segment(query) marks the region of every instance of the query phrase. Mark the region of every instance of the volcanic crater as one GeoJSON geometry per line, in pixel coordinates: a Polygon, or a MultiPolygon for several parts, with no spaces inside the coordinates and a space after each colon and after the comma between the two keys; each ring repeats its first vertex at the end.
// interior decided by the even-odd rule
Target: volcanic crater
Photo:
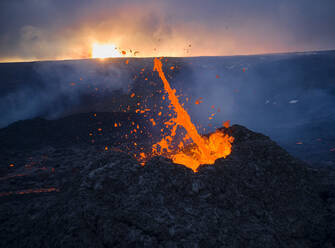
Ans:
{"type": "MultiPolygon", "coordinates": [[[[314,139],[319,133],[306,128],[307,137],[316,140],[309,148],[315,165],[296,159],[268,137],[239,125],[219,127],[216,131],[201,135],[198,126],[194,125],[181,99],[189,99],[171,88],[162,70],[161,60],[155,59],[153,73],[151,59],[135,60],[129,60],[137,66],[129,68],[137,73],[133,78],[134,82],[127,92],[115,90],[109,83],[105,89],[81,79],[76,83],[52,80],[53,87],[44,87],[49,90],[71,88],[69,96],[80,95],[78,105],[69,101],[69,107],[52,119],[36,118],[13,122],[24,118],[12,116],[7,120],[2,120],[2,125],[13,123],[0,130],[0,231],[0,247],[247,247],[335,247],[335,167],[318,164],[319,158],[332,159],[334,155],[331,145],[334,137],[331,127],[333,119],[327,117],[327,125],[322,125],[322,138],[314,139]],[[213,144],[210,137],[215,137],[213,144]]],[[[107,81],[113,78],[118,82],[126,82],[130,74],[127,70],[123,76],[118,76],[116,68],[130,66],[121,59],[104,62],[103,66],[93,61],[79,61],[97,70],[97,74],[107,81]]],[[[277,117],[280,121],[287,108],[282,101],[280,113],[277,105],[260,102],[237,114],[242,115],[251,114],[253,119],[261,118],[264,113],[279,113],[272,123],[277,124],[277,117]],[[249,109],[261,109],[257,114],[249,109]]],[[[182,67],[189,75],[191,63],[198,63],[197,70],[213,59],[205,58],[192,60],[164,59],[168,79],[181,72],[182,67]]],[[[265,62],[258,62],[247,72],[268,71],[269,56],[265,62]]],[[[59,102],[47,102],[47,107],[34,115],[47,116],[54,111],[53,105],[59,102]]],[[[236,56],[233,66],[223,63],[225,75],[244,59],[236,56]]],[[[246,71],[235,68],[230,78],[242,77],[244,83],[246,71]]],[[[11,65],[4,65],[3,71],[15,73],[11,65]]],[[[263,61],[263,57],[247,57],[245,62],[256,60],[263,61]]],[[[213,107],[209,119],[219,113],[219,108],[213,107]]],[[[314,55],[318,57],[333,58],[333,53],[314,55]]],[[[284,61],[287,67],[297,62],[295,55],[293,60],[284,61]]],[[[61,92],[59,96],[62,103],[68,95],[61,92]]],[[[8,113],[17,107],[15,101],[11,108],[4,108],[8,113]]],[[[291,137],[285,131],[276,133],[287,138],[291,137]]],[[[191,80],[186,80],[185,88],[193,86],[191,80]]],[[[332,108],[322,108],[330,117],[332,108]]],[[[247,95],[242,95],[239,100],[243,106],[248,105],[242,101],[247,95]]],[[[233,92],[237,92],[234,79],[231,84],[233,92]]],[[[194,102],[197,106],[203,101],[201,97],[194,102]]],[[[20,74],[22,86],[27,78],[20,74]]],[[[272,64],[277,65],[278,57],[274,56],[272,64]]],[[[283,129],[286,125],[276,125],[276,130],[283,129]]],[[[309,60],[313,69],[315,57],[309,60]]],[[[214,84],[228,83],[227,79],[214,84]]],[[[304,156],[308,148],[302,147],[304,156]]],[[[325,82],[330,85],[331,76],[325,82]]],[[[269,79],[277,78],[270,73],[269,79]]],[[[307,104],[300,109],[309,109],[307,104]]],[[[297,130],[292,124],[287,127],[297,130]]],[[[300,135],[292,136],[293,141],[300,135]]]]}
{"type": "MultiPolygon", "coordinates": [[[[19,134],[30,133],[26,139],[17,139],[1,156],[2,161],[12,160],[13,166],[1,170],[0,203],[1,228],[0,241],[1,247],[261,247],[334,247],[335,213],[335,198],[334,169],[316,170],[303,162],[293,157],[266,136],[253,132],[242,126],[236,125],[221,130],[235,138],[231,154],[224,159],[217,159],[214,165],[201,165],[196,173],[183,165],[175,164],[170,160],[163,157],[154,157],[143,166],[123,149],[104,149],[105,138],[93,143],[75,138],[81,133],[102,123],[89,121],[91,114],[80,114],[58,120],[36,119],[13,124],[1,130],[1,146],[6,148],[13,133],[19,134]],[[70,123],[73,129],[71,142],[52,137],[61,127],[70,123]],[[43,130],[49,128],[48,132],[40,135],[30,130],[43,130]]],[[[96,117],[105,119],[104,125],[109,126],[124,113],[97,113],[96,117]]]]}

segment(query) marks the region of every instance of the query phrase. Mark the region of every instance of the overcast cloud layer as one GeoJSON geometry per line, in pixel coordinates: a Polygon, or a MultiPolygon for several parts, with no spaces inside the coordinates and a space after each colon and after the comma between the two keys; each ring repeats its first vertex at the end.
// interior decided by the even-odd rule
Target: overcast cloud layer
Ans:
{"type": "Polygon", "coordinates": [[[0,0],[0,61],[11,61],[51,59],[87,58],[91,56],[91,49],[92,43],[97,42],[103,43],[110,42],[123,49],[135,49],[140,51],[140,56],[184,56],[225,55],[335,49],[335,0],[324,0],[320,1],[310,0],[211,0],[207,1],[199,0],[186,1],[180,0],[159,1],[149,0],[97,0],[93,1],[85,0],[0,0]]]}

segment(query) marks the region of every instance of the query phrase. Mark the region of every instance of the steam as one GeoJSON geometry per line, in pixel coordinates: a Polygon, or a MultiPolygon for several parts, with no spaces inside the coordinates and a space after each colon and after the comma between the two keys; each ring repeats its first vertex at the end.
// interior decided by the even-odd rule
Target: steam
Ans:
{"type": "Polygon", "coordinates": [[[335,4],[333,0],[325,0],[320,3],[312,0],[298,1],[284,0],[280,1],[257,0],[252,2],[244,0],[206,1],[193,0],[191,5],[188,1],[170,0],[172,1],[135,0],[119,1],[113,0],[81,1],[77,0],[69,1],[64,0],[52,1],[14,1],[2,0],[0,4],[0,61],[6,61],[70,59],[86,58],[90,57],[90,49],[93,42],[106,43],[110,42],[123,49],[139,50],[141,56],[209,56],[316,50],[334,49],[335,39],[333,24],[335,20],[334,14],[335,4]]]}
{"type": "Polygon", "coordinates": [[[190,60],[185,59],[189,73],[178,76],[173,82],[175,87],[185,94],[193,98],[186,106],[193,120],[203,127],[208,131],[221,126],[223,121],[229,120],[233,123],[244,125],[253,130],[280,137],[282,128],[292,128],[304,125],[310,123],[318,123],[324,120],[335,120],[335,94],[333,80],[335,66],[330,62],[334,55],[325,53],[316,55],[291,55],[236,57],[206,58],[190,60]],[[203,103],[196,105],[195,100],[202,96],[203,103]],[[209,120],[211,113],[215,113],[213,120],[209,120]],[[323,62],[318,62],[322,56],[323,62]],[[192,64],[187,63],[192,60],[192,64]],[[212,128],[207,125],[211,124],[212,128]]]}
{"type": "MultiPolygon", "coordinates": [[[[254,130],[267,134],[273,138],[284,139],[290,139],[297,136],[297,128],[313,123],[317,126],[324,121],[335,121],[335,87],[333,82],[335,69],[333,51],[324,53],[280,55],[224,57],[213,57],[168,59],[168,63],[173,63],[178,69],[168,71],[175,73],[169,78],[172,88],[176,88],[182,102],[201,133],[212,131],[216,127],[222,126],[222,122],[229,120],[233,123],[244,125],[254,130]],[[196,105],[195,100],[202,96],[203,103],[196,105]],[[208,119],[215,112],[213,120],[208,119]]],[[[115,99],[115,105],[123,104],[122,96],[129,88],[138,95],[137,91],[150,90],[149,86],[150,80],[157,80],[151,76],[152,60],[142,60],[126,65],[122,59],[115,59],[110,61],[83,60],[79,61],[46,62],[27,64],[12,64],[11,70],[13,74],[2,79],[0,98],[0,126],[3,127],[15,121],[37,117],[56,118],[66,115],[80,112],[101,111],[107,111],[111,104],[111,98],[115,99]],[[146,70],[148,81],[138,78],[134,89],[133,75],[139,73],[144,65],[148,66],[146,70]],[[32,67],[24,71],[28,65],[32,67]]],[[[0,68],[4,76],[10,65],[2,64],[0,68]]],[[[308,135],[318,133],[316,129],[308,135]]]]}
{"type": "MultiPolygon", "coordinates": [[[[48,62],[36,63],[30,72],[33,76],[25,78],[25,82],[20,84],[12,91],[10,85],[3,85],[4,90],[0,98],[0,110],[1,114],[0,123],[1,128],[15,121],[28,119],[36,117],[55,118],[62,116],[83,104],[82,97],[86,96],[101,97],[110,94],[115,91],[125,92],[131,80],[131,75],[120,68],[117,63],[111,63],[107,62],[103,64],[97,61],[65,61],[61,62],[48,62]]],[[[24,66],[23,64],[17,64],[17,70],[24,66]]],[[[15,78],[10,78],[10,80],[15,82],[15,78]]]]}

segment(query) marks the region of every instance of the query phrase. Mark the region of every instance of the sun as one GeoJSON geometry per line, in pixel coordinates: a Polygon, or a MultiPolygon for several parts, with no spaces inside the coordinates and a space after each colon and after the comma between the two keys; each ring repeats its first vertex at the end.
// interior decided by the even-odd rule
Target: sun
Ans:
{"type": "Polygon", "coordinates": [[[119,52],[114,44],[105,44],[93,43],[92,46],[92,58],[100,58],[102,59],[112,57],[120,57],[122,56],[119,52]]]}

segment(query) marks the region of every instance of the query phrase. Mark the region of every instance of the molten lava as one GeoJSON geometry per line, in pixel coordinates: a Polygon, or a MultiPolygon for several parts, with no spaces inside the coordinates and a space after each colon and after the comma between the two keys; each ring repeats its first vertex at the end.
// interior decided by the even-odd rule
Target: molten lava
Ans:
{"type": "Polygon", "coordinates": [[[155,58],[154,63],[154,71],[158,72],[160,77],[163,82],[165,91],[167,92],[170,103],[170,108],[174,110],[177,116],[164,123],[164,124],[171,129],[171,134],[165,136],[157,143],[152,146],[152,153],[155,155],[161,155],[166,156],[172,159],[174,163],[182,164],[190,168],[194,171],[202,164],[214,164],[216,159],[228,156],[231,152],[232,143],[234,138],[218,130],[210,135],[209,137],[204,137],[199,134],[189,115],[179,102],[178,98],[175,94],[176,90],[172,89],[164,74],[162,68],[162,64],[160,59],[155,58]],[[178,145],[178,150],[172,148],[172,144],[178,127],[182,127],[186,130],[186,134],[182,141],[178,145]],[[194,142],[186,147],[186,143],[190,139],[194,142]]]}

